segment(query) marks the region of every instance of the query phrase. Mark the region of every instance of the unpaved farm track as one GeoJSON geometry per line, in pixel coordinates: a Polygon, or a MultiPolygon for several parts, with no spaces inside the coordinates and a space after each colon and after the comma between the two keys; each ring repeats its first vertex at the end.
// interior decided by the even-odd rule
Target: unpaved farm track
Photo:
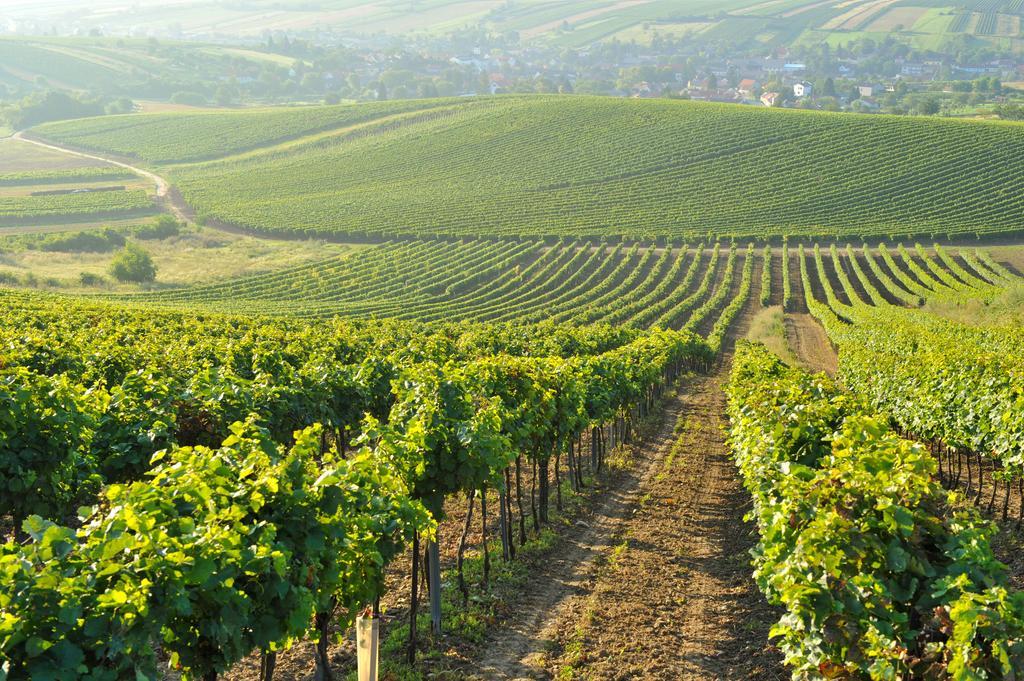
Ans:
{"type": "Polygon", "coordinates": [[[694,378],[683,387],[673,415],[680,415],[678,444],[672,457],[661,455],[643,483],[644,496],[617,532],[614,542],[619,548],[613,561],[594,575],[589,597],[575,601],[557,626],[558,652],[549,662],[547,672],[553,676],[573,668],[572,678],[601,679],[785,679],[778,654],[768,643],[767,632],[779,615],[767,605],[751,578],[749,550],[756,540],[753,526],[742,521],[751,503],[740,482],[725,443],[725,399],[722,387],[728,372],[728,360],[714,375],[694,378]]]}
{"type": "Polygon", "coordinates": [[[119,167],[149,179],[155,184],[157,201],[164,206],[177,218],[188,223],[191,216],[186,214],[190,209],[179,197],[175,198],[168,181],[162,177],[152,172],[115,159],[45,142],[25,136],[22,132],[18,132],[13,135],[14,139],[54,151],[83,158],[94,160],[119,167]]]}
{"type": "Polygon", "coordinates": [[[752,581],[749,550],[756,541],[754,526],[742,522],[751,502],[741,483],[725,443],[725,399],[723,388],[731,364],[731,343],[748,327],[758,295],[753,291],[746,308],[734,325],[725,353],[712,374],[690,377],[672,397],[638,450],[630,478],[612,490],[577,537],[568,540],[529,584],[510,620],[495,628],[476,669],[480,679],[756,679],[787,679],[779,654],[768,642],[767,633],[779,614],[768,605],[752,581]]]}
{"type": "Polygon", "coordinates": [[[784,323],[786,338],[797,358],[809,369],[813,371],[824,371],[831,376],[835,375],[838,369],[838,357],[825,331],[815,318],[809,314],[795,313],[786,314],[784,323]]]}
{"type": "Polygon", "coordinates": [[[615,488],[607,491],[605,497],[585,524],[578,524],[579,534],[563,538],[560,548],[544,566],[533,574],[528,588],[516,602],[514,615],[498,629],[494,631],[485,656],[475,666],[481,679],[520,679],[549,678],[544,669],[544,652],[550,648],[555,634],[554,627],[564,615],[570,613],[574,600],[583,598],[589,593],[591,578],[597,559],[611,550],[619,528],[628,521],[657,468],[656,464],[664,459],[672,445],[674,424],[683,407],[682,400],[675,395],[665,407],[653,435],[648,437],[638,450],[631,475],[615,488]]]}

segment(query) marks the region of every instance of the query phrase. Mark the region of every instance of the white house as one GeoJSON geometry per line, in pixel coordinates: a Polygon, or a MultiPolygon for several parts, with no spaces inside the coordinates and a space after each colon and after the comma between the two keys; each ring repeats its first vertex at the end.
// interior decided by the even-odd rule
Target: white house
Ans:
{"type": "Polygon", "coordinates": [[[860,97],[867,97],[869,98],[878,96],[886,91],[885,86],[877,83],[871,83],[863,85],[859,85],[858,90],[860,97]]]}
{"type": "Polygon", "coordinates": [[[812,83],[805,81],[801,81],[793,84],[793,90],[794,96],[798,98],[811,96],[813,89],[812,83]]]}

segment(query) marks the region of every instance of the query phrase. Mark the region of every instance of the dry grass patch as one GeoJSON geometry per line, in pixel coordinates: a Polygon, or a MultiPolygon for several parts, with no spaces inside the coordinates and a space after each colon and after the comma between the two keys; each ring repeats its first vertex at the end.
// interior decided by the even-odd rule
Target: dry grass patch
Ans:
{"type": "Polygon", "coordinates": [[[771,351],[791,366],[796,366],[798,361],[790,346],[786,336],[783,310],[781,306],[772,306],[759,310],[752,320],[746,338],[749,340],[762,343],[771,351]]]}

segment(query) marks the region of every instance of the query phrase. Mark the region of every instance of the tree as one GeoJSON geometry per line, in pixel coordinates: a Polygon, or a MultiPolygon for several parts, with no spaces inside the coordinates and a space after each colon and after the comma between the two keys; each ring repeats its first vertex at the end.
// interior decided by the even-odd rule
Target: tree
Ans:
{"type": "Polygon", "coordinates": [[[173,93],[170,99],[171,103],[192,106],[206,106],[208,103],[204,95],[200,93],[187,91],[180,91],[173,93]]]}
{"type": "Polygon", "coordinates": [[[105,106],[104,111],[107,114],[122,114],[134,112],[134,102],[130,99],[125,97],[121,97],[109,103],[105,106]]]}
{"type": "Polygon", "coordinates": [[[113,259],[110,265],[109,271],[114,278],[122,282],[147,283],[155,280],[157,268],[148,252],[136,243],[130,241],[113,259]]]}
{"type": "Polygon", "coordinates": [[[921,102],[918,108],[920,113],[924,115],[933,115],[938,114],[941,108],[939,101],[935,98],[928,98],[921,102]]]}
{"type": "Polygon", "coordinates": [[[1000,118],[1008,120],[1024,120],[1024,106],[1016,105],[1003,105],[995,107],[994,111],[1000,118]]]}
{"type": "Polygon", "coordinates": [[[436,84],[432,81],[427,80],[419,83],[417,87],[417,96],[421,98],[431,98],[440,96],[436,84]]]}

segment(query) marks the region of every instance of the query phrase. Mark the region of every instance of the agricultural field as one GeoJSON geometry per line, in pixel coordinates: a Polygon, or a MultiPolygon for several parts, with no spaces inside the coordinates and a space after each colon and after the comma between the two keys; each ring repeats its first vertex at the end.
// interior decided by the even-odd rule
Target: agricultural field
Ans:
{"type": "Polygon", "coordinates": [[[263,64],[286,69],[295,63],[296,59],[271,52],[168,40],[156,41],[135,38],[0,36],[0,82],[16,87],[56,88],[79,93],[99,93],[116,96],[169,98],[173,91],[165,88],[186,90],[216,87],[227,73],[258,72],[263,64]]]}
{"type": "Polygon", "coordinates": [[[131,300],[172,305],[207,306],[223,311],[259,310],[263,314],[357,318],[386,317],[420,321],[541,322],[584,324],[603,322],[646,328],[656,325],[666,328],[710,329],[716,312],[738,294],[747,294],[757,253],[734,247],[642,247],[639,243],[595,246],[567,241],[551,247],[541,241],[507,242],[470,241],[465,243],[430,241],[391,244],[307,266],[217,285],[133,296],[131,300]]]}
{"type": "MultiPolygon", "coordinates": [[[[983,41],[1020,42],[1020,4],[1014,0],[777,0],[731,0],[727,2],[704,0],[589,0],[501,2],[497,0],[419,0],[412,2],[353,0],[281,1],[232,5],[210,0],[166,3],[138,2],[130,12],[115,12],[110,3],[96,2],[89,11],[72,18],[76,26],[101,26],[115,33],[173,30],[193,39],[214,40],[228,36],[253,39],[271,29],[303,33],[325,28],[342,35],[371,36],[384,34],[441,36],[450,31],[480,26],[496,33],[516,33],[522,41],[577,48],[608,40],[650,42],[654,36],[699,35],[703,38],[733,34],[739,26],[753,25],[740,19],[760,18],[763,31],[732,36],[789,45],[796,40],[841,43],[856,37],[882,37],[899,28],[900,38],[920,47],[943,42],[950,33],[967,33],[983,41]]],[[[159,61],[121,48],[80,52],[49,44],[38,44],[19,49],[8,73],[18,79],[33,73],[57,79],[65,74],[73,84],[80,75],[103,81],[129,62],[135,68],[157,68],[159,61]],[[41,59],[36,63],[25,60],[28,50],[41,59]],[[58,72],[60,66],[72,66],[66,73],[58,72]]],[[[71,19],[61,14],[59,2],[11,7],[12,15],[71,19]]],[[[220,57],[234,56],[253,61],[287,59],[280,55],[213,46],[206,53],[220,57]]]]}
{"type": "MultiPolygon", "coordinates": [[[[144,226],[114,234],[157,263],[157,283],[111,286],[99,280],[112,255],[47,251],[42,246],[97,234],[42,233],[12,224],[0,248],[0,679],[174,678],[241,681],[350,677],[356,673],[356,632],[379,626],[382,678],[715,679],[1012,679],[1024,675],[1024,420],[1020,390],[1024,247],[1019,243],[1024,127],[1018,123],[780,111],[688,102],[512,96],[225,112],[173,111],[48,124],[12,141],[0,168],[0,221],[73,215],[73,202],[136,197],[193,222],[151,241],[144,226]],[[39,195],[39,191],[137,182],[147,189],[39,195]]],[[[604,5],[565,3],[581,25],[660,8],[656,2],[604,5]]],[[[749,5],[743,23],[804,9],[804,2],[749,5]]],[[[846,23],[905,5],[845,3],[846,23]]]]}
{"type": "Polygon", "coordinates": [[[711,235],[753,238],[824,234],[837,236],[982,235],[1017,230],[1024,186],[1014,164],[1024,145],[1024,127],[1013,123],[887,117],[770,110],[691,102],[635,101],[580,97],[502,97],[459,102],[418,102],[412,112],[405,103],[299,110],[294,119],[280,112],[112,117],[39,126],[30,134],[53,142],[122,154],[133,152],[169,179],[195,214],[210,224],[225,224],[264,234],[296,234],[345,240],[402,236],[664,236],[694,241],[711,235]],[[220,144],[229,150],[224,157],[197,163],[220,144]],[[195,131],[186,141],[176,133],[185,122],[195,131]],[[220,142],[226,133],[238,142],[220,142]]]}
{"type": "Polygon", "coordinates": [[[144,178],[128,170],[92,159],[73,156],[37,146],[15,138],[0,140],[0,236],[6,228],[91,223],[108,220],[114,221],[153,215],[159,211],[154,200],[154,186],[144,178]]]}
{"type": "Polygon", "coordinates": [[[442,99],[330,106],[280,107],[239,111],[199,112],[179,112],[142,116],[135,115],[111,116],[47,124],[38,128],[43,136],[76,148],[135,158],[157,164],[187,163],[234,155],[259,148],[276,146],[292,141],[316,141],[318,134],[329,133],[326,138],[348,132],[358,124],[379,121],[406,113],[436,109],[443,111],[454,106],[459,101],[442,99]],[[187,129],[193,133],[187,138],[171,132],[187,129]]]}
{"type": "MultiPolygon", "coordinates": [[[[827,569],[828,558],[799,576],[783,567],[791,559],[784,545],[781,554],[757,553],[753,574],[788,574],[791,580],[756,580],[769,604],[788,612],[778,645],[795,673],[822,660],[853,673],[864,664],[888,664],[896,671],[944,663],[957,649],[986,650],[1005,645],[1008,657],[974,657],[972,667],[994,675],[1024,664],[1024,599],[1010,585],[1022,577],[996,561],[1004,557],[985,516],[1012,522],[1023,511],[1016,485],[1001,482],[1014,464],[1015,445],[999,446],[999,459],[985,460],[977,452],[998,442],[1015,443],[1009,424],[981,430],[998,439],[959,457],[933,443],[950,442],[964,426],[955,421],[937,431],[917,432],[933,407],[917,397],[903,404],[899,371],[907,363],[882,361],[917,324],[936,336],[914,352],[949,352],[942,333],[1005,351],[1015,345],[1002,329],[973,331],[930,313],[930,304],[999,296],[1024,280],[983,250],[878,244],[871,247],[610,244],[600,247],[535,241],[398,242],[306,267],[210,287],[86,300],[10,292],[4,298],[11,335],[8,371],[32,381],[35,390],[54,391],[54,380],[70,392],[59,394],[77,413],[76,430],[61,436],[90,433],[70,459],[84,456],[101,480],[136,480],[154,450],[171,447],[156,458],[149,478],[130,487],[111,485],[98,493],[74,485],[76,466],[52,470],[52,460],[45,460],[50,480],[60,483],[6,509],[15,519],[81,503],[85,494],[98,494],[127,513],[143,513],[157,524],[173,522],[143,501],[156,492],[174,497],[211,483],[196,477],[205,458],[220,463],[214,509],[241,494],[260,494],[265,514],[276,511],[279,492],[235,476],[233,466],[271,466],[307,460],[327,439],[343,450],[355,447],[367,469],[349,465],[328,474],[341,480],[376,480],[373,523],[410,523],[404,541],[440,521],[439,537],[455,535],[485,497],[498,512],[470,542],[449,543],[438,555],[475,604],[461,607],[459,590],[449,594],[442,610],[502,606],[479,562],[481,542],[491,542],[495,588],[502,589],[503,571],[532,551],[557,551],[557,529],[541,549],[542,528],[570,512],[568,504],[586,503],[581,482],[604,468],[615,469],[622,444],[641,436],[643,416],[680,371],[705,373],[716,353],[732,358],[732,344],[757,310],[782,309],[787,314],[810,311],[839,343],[841,385],[785,366],[757,346],[738,347],[728,388],[723,395],[720,368],[711,377],[687,379],[679,399],[732,417],[728,445],[735,455],[743,481],[754,494],[758,532],[774,537],[773,517],[798,517],[795,539],[843,547],[850,535],[871,538],[862,550],[827,569]],[[827,647],[804,631],[818,616],[795,596],[816,582],[817,570],[835,570],[884,584],[896,627],[891,636],[909,651],[919,650],[919,633],[898,626],[905,613],[942,610],[956,623],[967,599],[989,610],[999,625],[921,649],[921,657],[895,658],[864,644],[880,626],[874,619],[851,617],[831,624],[851,647],[827,647]],[[820,464],[822,480],[885,460],[886,470],[900,470],[901,487],[883,486],[884,479],[854,477],[843,488],[845,503],[863,510],[855,527],[839,521],[821,525],[812,520],[835,502],[768,474],[765,443],[788,408],[810,420],[807,432],[843,435],[813,446],[832,449],[837,460],[820,464]],[[334,402],[339,390],[362,398],[400,439],[426,408],[456,409],[429,449],[442,461],[457,455],[468,463],[453,474],[427,467],[411,496],[396,495],[403,479],[385,464],[403,440],[381,440],[373,451],[359,450],[359,430],[365,427],[350,401],[334,402]],[[557,455],[516,458],[531,449],[532,437],[516,423],[560,429],[567,449],[557,455]],[[964,582],[936,602],[924,596],[970,561],[979,584],[964,582]],[[925,561],[936,570],[920,587],[901,583],[908,561],[925,561]],[[955,523],[937,522],[947,511],[941,485],[962,489],[955,523]],[[883,510],[867,510],[883,492],[892,507],[908,509],[894,529],[883,510]],[[157,442],[120,441],[159,418],[162,434],[157,442]],[[490,480],[496,486],[467,505],[446,498],[490,480]],[[932,548],[984,542],[968,559],[932,548]],[[469,407],[475,391],[494,394],[493,413],[469,407]],[[101,368],[112,351],[95,338],[118,338],[119,367],[101,368]],[[527,495],[539,515],[516,516],[525,490],[539,488],[527,495]],[[81,318],[109,319],[110,329],[82,328],[81,318]],[[546,385],[553,402],[521,401],[546,385]],[[856,400],[842,397],[856,385],[877,386],[856,400]],[[126,368],[147,365],[149,382],[139,382],[126,368]],[[230,425],[250,412],[260,414],[258,425],[230,425]],[[905,418],[884,400],[900,399],[900,404],[914,405],[905,418]],[[771,480],[790,492],[759,497],[771,480]],[[881,425],[880,413],[893,415],[899,433],[881,425]],[[291,375],[286,399],[273,377],[291,375]],[[347,372],[346,366],[376,367],[370,374],[347,372]],[[45,336],[25,336],[19,329],[45,328],[45,336]],[[329,424],[329,430],[298,430],[314,422],[329,424]],[[167,338],[189,338],[168,352],[167,338]],[[507,480],[527,480],[528,486],[507,486],[507,480]],[[896,556],[878,567],[877,554],[896,556]],[[326,307],[308,308],[309,301],[328,301],[326,307]],[[154,389],[170,391],[152,403],[154,389]],[[51,350],[42,356],[35,350],[42,342],[51,350]],[[523,412],[522,404],[551,412],[523,412]],[[445,357],[442,379],[435,358],[445,357]],[[591,404],[586,394],[607,395],[591,404]],[[115,402],[104,397],[108,390],[120,396],[115,402]],[[207,370],[197,371],[193,362],[205,362],[207,370]]],[[[653,436],[654,458],[637,464],[670,467],[651,480],[652,489],[673,498],[705,483],[718,494],[742,494],[737,479],[727,472],[727,448],[714,421],[667,421],[653,436]],[[687,461],[692,447],[710,447],[722,457],[709,471],[728,478],[693,480],[694,470],[665,463],[677,457],[687,461]]],[[[263,655],[263,662],[245,654],[259,649],[259,640],[238,640],[238,653],[207,658],[185,655],[195,641],[163,614],[128,629],[141,647],[157,628],[187,670],[229,670],[233,679],[254,663],[266,664],[267,655],[285,670],[330,664],[305,648],[263,655]]],[[[616,655],[614,641],[599,644],[588,634],[603,621],[600,611],[549,646],[539,669],[601,670],[606,665],[650,664],[629,655],[629,645],[616,655]],[[593,645],[591,663],[582,662],[578,653],[593,645]]],[[[108,555],[107,541],[125,541],[121,521],[92,513],[76,533],[73,529],[47,531],[71,548],[61,569],[96,585],[87,551],[108,555]]],[[[610,598],[644,594],[644,569],[656,570],[657,557],[629,539],[616,549],[617,560],[655,560],[639,571],[598,571],[593,608],[610,598]]],[[[89,586],[85,598],[98,598],[112,589],[129,589],[131,580],[155,577],[139,548],[118,562],[118,580],[109,586],[89,586]]],[[[660,542],[657,523],[677,523],[671,505],[640,505],[640,516],[621,529],[660,542]]],[[[996,378],[1009,367],[999,363],[956,379],[984,383],[994,415],[1007,398],[996,378]]],[[[498,664],[474,644],[471,629],[447,617],[450,645],[461,654],[482,655],[487,664],[498,664]]],[[[732,649],[721,665],[746,664],[751,673],[774,673],[780,661],[732,649]]],[[[697,591],[677,603],[679,622],[699,608],[707,619],[713,592],[697,591]]],[[[650,647],[692,651],[686,634],[671,628],[651,638],[650,647]]],[[[712,618],[708,626],[737,627],[737,616],[772,617],[761,605],[712,618]]],[[[104,665],[155,665],[140,647],[124,659],[99,651],[104,665]]],[[[237,564],[231,551],[207,558],[215,575],[233,574],[237,564]]],[[[361,496],[345,501],[346,514],[318,522],[363,522],[354,510],[367,502],[361,496]]],[[[316,600],[294,615],[295,636],[314,618],[316,600]]],[[[217,529],[216,515],[198,517],[195,542],[217,529]]],[[[669,678],[684,658],[664,657],[654,675],[669,678]]],[[[718,577],[749,580],[741,563],[718,568],[718,577]]],[[[697,588],[684,574],[666,581],[665,588],[697,588]]],[[[269,550],[295,551],[284,539],[264,538],[269,550]]],[[[47,656],[24,657],[28,670],[52,664],[47,656]]],[[[191,535],[174,539],[186,556],[203,544],[192,545],[191,535]]],[[[768,629],[747,625],[744,640],[756,641],[768,629]]],[[[392,628],[393,646],[410,636],[407,628],[392,628]]],[[[70,639],[88,655],[98,654],[88,640],[70,639]]],[[[373,579],[401,580],[399,565],[373,579]]],[[[825,593],[836,600],[853,598],[840,587],[825,593]]],[[[312,469],[306,494],[319,500],[312,469]]],[[[799,457],[781,445],[770,456],[799,457]]],[[[40,590],[43,585],[23,573],[16,577],[40,590]]],[[[442,669],[460,670],[457,659],[442,661],[442,669]]],[[[245,591],[230,591],[217,597],[245,599],[245,591]]],[[[291,596],[273,607],[301,607],[291,596]]],[[[194,597],[207,596],[201,583],[191,587],[194,597]]],[[[149,607],[165,612],[156,594],[149,607]]],[[[680,551],[687,547],[670,543],[665,550],[680,551]]],[[[430,616],[421,622],[425,631],[433,626],[430,616]]],[[[266,618],[254,605],[250,617],[266,618]]],[[[398,544],[383,559],[398,556],[398,544]]],[[[957,353],[974,351],[957,343],[957,353]]]]}

